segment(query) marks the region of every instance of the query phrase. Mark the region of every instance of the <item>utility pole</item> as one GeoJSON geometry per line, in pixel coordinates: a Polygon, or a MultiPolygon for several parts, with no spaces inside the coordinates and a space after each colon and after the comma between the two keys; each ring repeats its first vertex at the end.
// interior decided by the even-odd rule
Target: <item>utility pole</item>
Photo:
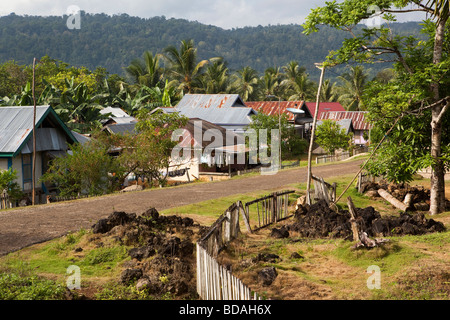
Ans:
{"type": "Polygon", "coordinates": [[[278,115],[279,133],[279,169],[283,168],[282,167],[282,163],[281,156],[282,155],[281,150],[281,145],[282,141],[281,136],[281,97],[278,97],[274,95],[268,95],[265,97],[270,98],[278,98],[278,115]]]}
{"type": "Polygon", "coordinates": [[[308,172],[307,181],[306,200],[308,204],[311,204],[310,191],[310,187],[312,174],[311,165],[312,155],[312,151],[314,140],[317,119],[320,101],[320,94],[322,86],[325,69],[325,66],[322,64],[316,63],[315,66],[320,69],[321,69],[321,73],[320,77],[318,90],[316,100],[316,107],[315,109],[313,121],[311,133],[310,140],[308,155],[308,172]]]}
{"type": "Polygon", "coordinates": [[[35,128],[36,120],[36,109],[35,88],[35,68],[36,58],[34,58],[33,61],[33,73],[32,84],[33,108],[33,149],[32,170],[32,205],[35,205],[35,177],[36,157],[36,132],[35,128]]]}

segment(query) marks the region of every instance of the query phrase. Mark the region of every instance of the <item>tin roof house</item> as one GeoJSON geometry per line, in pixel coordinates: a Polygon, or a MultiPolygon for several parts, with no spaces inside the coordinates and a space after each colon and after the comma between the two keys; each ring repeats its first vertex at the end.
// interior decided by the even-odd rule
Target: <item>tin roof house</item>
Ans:
{"type": "Polygon", "coordinates": [[[175,108],[158,108],[153,111],[161,110],[164,112],[178,112],[188,118],[196,118],[204,120],[237,133],[241,133],[245,131],[247,127],[251,122],[251,116],[256,114],[256,111],[246,106],[244,102],[238,94],[185,94],[175,108]]]}
{"type": "Polygon", "coordinates": [[[330,111],[328,112],[324,112],[319,115],[319,120],[324,120],[328,119],[338,121],[351,120],[354,131],[354,143],[358,145],[365,145],[368,141],[369,133],[372,127],[372,126],[366,118],[369,112],[365,111],[330,111]]]}
{"type": "MultiPolygon", "coordinates": [[[[34,106],[7,106],[5,107],[0,107],[0,170],[7,170],[10,168],[16,169],[18,177],[17,181],[25,193],[31,192],[32,188],[33,121],[34,106]]],[[[74,133],[68,129],[68,128],[50,106],[36,106],[36,159],[35,172],[36,176],[35,189],[42,194],[48,193],[47,187],[38,180],[47,171],[49,160],[67,152],[69,148],[69,144],[79,142],[74,133]]],[[[82,135],[78,135],[80,139],[82,135]]]]}

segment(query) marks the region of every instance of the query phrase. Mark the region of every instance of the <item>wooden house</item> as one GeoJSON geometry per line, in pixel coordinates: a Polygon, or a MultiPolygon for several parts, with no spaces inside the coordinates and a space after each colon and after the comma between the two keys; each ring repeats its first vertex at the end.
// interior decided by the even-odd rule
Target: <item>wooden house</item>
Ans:
{"type": "MultiPolygon", "coordinates": [[[[17,182],[25,194],[30,194],[32,190],[33,138],[33,130],[34,106],[7,106],[5,107],[0,107],[0,170],[7,170],[11,168],[17,171],[17,182]]],[[[73,134],[50,106],[36,106],[36,123],[35,121],[36,136],[35,189],[40,196],[48,193],[48,187],[39,181],[40,177],[48,170],[48,165],[50,160],[66,153],[69,149],[69,145],[78,142],[77,138],[73,134]]],[[[45,196],[40,198],[41,202],[44,201],[45,196]]]]}

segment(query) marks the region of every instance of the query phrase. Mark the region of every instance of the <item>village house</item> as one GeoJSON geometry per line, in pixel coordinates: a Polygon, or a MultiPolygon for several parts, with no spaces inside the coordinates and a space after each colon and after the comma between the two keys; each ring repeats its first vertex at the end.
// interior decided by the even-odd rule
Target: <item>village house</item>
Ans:
{"type": "Polygon", "coordinates": [[[327,119],[339,121],[346,119],[350,119],[352,123],[354,131],[354,137],[353,139],[355,145],[364,146],[368,143],[370,135],[370,131],[372,127],[370,123],[367,121],[366,117],[369,113],[366,111],[330,111],[321,113],[318,118],[321,120],[325,120],[327,119]]]}
{"type": "MultiPolygon", "coordinates": [[[[258,101],[256,102],[246,102],[246,105],[258,112],[273,116],[281,114],[285,114],[288,116],[288,120],[294,127],[298,133],[302,138],[309,139],[310,134],[315,112],[316,102],[294,101],[258,101]]],[[[333,111],[346,111],[341,104],[337,102],[322,102],[319,104],[318,119],[320,119],[320,114],[333,111]]]]}
{"type": "Polygon", "coordinates": [[[180,138],[178,145],[179,148],[186,148],[191,151],[190,157],[184,160],[179,160],[171,159],[168,175],[170,180],[177,181],[187,181],[200,180],[207,181],[227,179],[235,172],[249,168],[248,159],[248,149],[238,135],[231,131],[207,121],[197,118],[191,118],[183,128],[183,134],[180,138]]]}
{"type": "Polygon", "coordinates": [[[251,116],[256,114],[255,110],[248,108],[238,94],[186,94],[183,97],[175,107],[156,108],[153,112],[157,112],[159,110],[166,113],[178,112],[190,119],[195,118],[204,120],[236,133],[243,133],[251,123],[251,116]]]}
{"type": "MultiPolygon", "coordinates": [[[[24,193],[30,195],[32,190],[33,136],[33,106],[7,106],[0,108],[0,170],[7,170],[11,168],[17,171],[17,181],[24,193]]],[[[74,133],[68,129],[68,128],[50,106],[36,106],[36,140],[35,189],[37,193],[37,200],[42,203],[46,201],[46,196],[50,191],[50,186],[39,181],[40,177],[48,170],[50,160],[54,158],[66,153],[69,148],[69,144],[79,142],[74,133]]],[[[76,135],[83,141],[81,135],[76,135]]]]}
{"type": "Polygon", "coordinates": [[[108,116],[108,118],[102,121],[103,126],[106,126],[112,124],[126,124],[138,122],[136,118],[129,115],[123,110],[120,108],[108,106],[100,110],[100,114],[108,116]]]}
{"type": "MultiPolygon", "coordinates": [[[[242,137],[231,131],[205,120],[197,118],[191,118],[183,128],[183,135],[179,137],[177,148],[190,149],[190,154],[182,159],[170,159],[169,170],[161,168],[161,175],[167,175],[168,181],[187,182],[197,180],[209,181],[214,180],[228,179],[231,174],[251,167],[248,163],[248,149],[242,141],[242,137]],[[211,135],[218,135],[218,140],[216,137],[211,135]]],[[[136,122],[131,123],[125,123],[111,124],[104,127],[102,130],[109,134],[137,134],[135,128],[136,122]]],[[[112,149],[110,155],[117,155],[122,151],[119,149],[112,149]]],[[[135,179],[134,175],[130,175],[131,180],[135,179]]],[[[129,185],[127,180],[124,185],[129,185]]]]}

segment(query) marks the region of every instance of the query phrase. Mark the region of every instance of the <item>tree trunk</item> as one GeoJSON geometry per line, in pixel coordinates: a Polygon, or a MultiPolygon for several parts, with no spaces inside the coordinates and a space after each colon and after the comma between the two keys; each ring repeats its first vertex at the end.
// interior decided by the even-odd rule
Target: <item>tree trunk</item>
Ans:
{"type": "MultiPolygon", "coordinates": [[[[443,105],[438,105],[432,108],[431,135],[431,155],[434,162],[430,181],[431,185],[430,190],[430,214],[436,214],[445,211],[445,183],[444,178],[445,172],[443,163],[441,158],[442,119],[443,105]]],[[[436,30],[433,57],[433,64],[439,64],[442,59],[443,44],[445,32],[445,26],[447,19],[441,19],[438,23],[436,30]]],[[[430,85],[434,100],[439,100],[439,81],[433,81],[430,85]]]]}
{"type": "Polygon", "coordinates": [[[383,189],[378,189],[378,194],[387,201],[392,204],[396,208],[405,212],[408,210],[408,206],[395,198],[385,190],[383,189]]]}

